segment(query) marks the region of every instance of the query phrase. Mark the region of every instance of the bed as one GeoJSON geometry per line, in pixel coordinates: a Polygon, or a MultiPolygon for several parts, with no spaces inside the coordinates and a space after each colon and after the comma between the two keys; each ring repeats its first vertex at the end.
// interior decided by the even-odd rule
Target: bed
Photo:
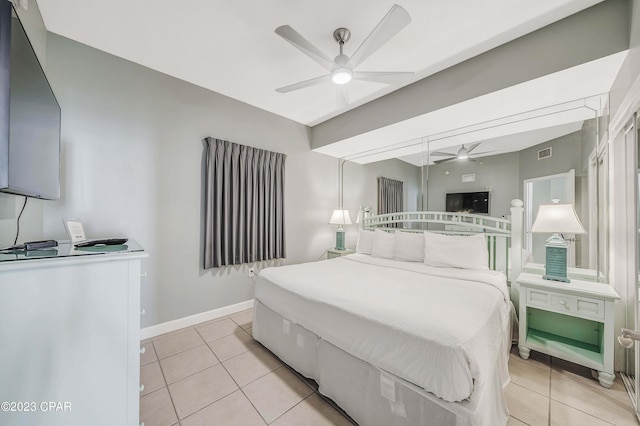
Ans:
{"type": "Polygon", "coordinates": [[[295,370],[318,383],[319,392],[333,400],[360,425],[498,425],[507,423],[508,415],[503,390],[509,379],[507,364],[511,338],[511,300],[507,274],[516,275],[520,269],[522,203],[514,199],[511,220],[474,215],[430,212],[400,213],[366,218],[359,237],[357,254],[316,262],[263,269],[256,279],[253,336],[295,370]],[[376,242],[368,248],[364,235],[376,242]],[[421,242],[424,251],[416,255],[421,242]]]}

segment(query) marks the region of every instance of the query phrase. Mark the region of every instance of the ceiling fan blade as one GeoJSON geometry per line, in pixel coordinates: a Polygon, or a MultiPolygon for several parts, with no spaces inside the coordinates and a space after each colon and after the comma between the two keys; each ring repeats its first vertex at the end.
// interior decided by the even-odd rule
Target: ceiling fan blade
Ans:
{"type": "Polygon", "coordinates": [[[366,59],[378,49],[392,38],[412,21],[407,11],[396,3],[382,19],[347,62],[347,66],[354,68],[366,59]]]}
{"type": "Polygon", "coordinates": [[[277,92],[282,93],[286,93],[300,89],[320,84],[327,82],[331,82],[331,75],[326,75],[324,76],[318,77],[307,80],[297,83],[279,88],[276,89],[277,92]]]}
{"type": "Polygon", "coordinates": [[[430,156],[455,156],[455,154],[451,153],[436,151],[429,153],[430,156]]]}
{"type": "Polygon", "coordinates": [[[342,108],[348,105],[349,101],[348,90],[348,85],[344,84],[342,85],[336,85],[336,105],[338,109],[342,108]]]}
{"type": "Polygon", "coordinates": [[[468,146],[467,149],[467,153],[470,153],[480,145],[480,142],[468,146]]]}
{"type": "Polygon", "coordinates": [[[353,78],[359,80],[369,81],[387,84],[393,84],[402,83],[407,81],[415,74],[412,72],[353,72],[353,78]]]}
{"type": "Polygon", "coordinates": [[[294,46],[329,71],[331,71],[335,64],[330,58],[307,40],[289,25],[285,25],[278,27],[275,31],[275,33],[294,46]]]}
{"type": "Polygon", "coordinates": [[[457,157],[451,157],[451,158],[439,160],[434,161],[434,164],[440,164],[442,163],[451,161],[457,159],[457,157]]]}

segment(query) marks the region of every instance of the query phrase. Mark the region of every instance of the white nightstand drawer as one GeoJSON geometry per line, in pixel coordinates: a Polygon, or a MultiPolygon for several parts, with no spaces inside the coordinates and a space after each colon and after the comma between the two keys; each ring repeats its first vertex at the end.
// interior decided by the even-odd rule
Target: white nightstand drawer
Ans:
{"type": "Polygon", "coordinates": [[[527,288],[527,306],[540,307],[552,311],[579,317],[603,320],[605,315],[604,300],[578,296],[567,295],[562,293],[558,293],[532,288],[527,288]]]}
{"type": "Polygon", "coordinates": [[[579,297],[577,300],[577,305],[576,309],[578,313],[584,316],[592,317],[598,319],[604,319],[605,315],[605,305],[604,300],[584,298],[579,297]]]}

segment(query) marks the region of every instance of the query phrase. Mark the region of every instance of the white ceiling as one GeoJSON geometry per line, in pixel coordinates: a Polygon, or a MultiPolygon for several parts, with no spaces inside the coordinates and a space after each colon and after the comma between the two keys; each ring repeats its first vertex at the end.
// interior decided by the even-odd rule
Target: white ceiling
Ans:
{"type": "MultiPolygon", "coordinates": [[[[165,0],[37,0],[46,26],[50,31],[304,124],[314,125],[398,88],[376,83],[355,81],[349,85],[350,104],[345,108],[337,109],[335,90],[331,83],[286,94],[276,93],[276,88],[323,75],[325,70],[275,34],[274,29],[287,23],[332,58],[339,52],[331,33],[338,27],[348,27],[353,35],[345,47],[346,55],[351,55],[395,2],[384,0],[276,0],[266,1],[244,0],[192,0],[180,2],[165,0]]],[[[361,65],[359,71],[415,71],[415,77],[407,83],[427,76],[593,5],[600,0],[449,0],[445,1],[397,0],[411,15],[412,23],[361,65]]]]}

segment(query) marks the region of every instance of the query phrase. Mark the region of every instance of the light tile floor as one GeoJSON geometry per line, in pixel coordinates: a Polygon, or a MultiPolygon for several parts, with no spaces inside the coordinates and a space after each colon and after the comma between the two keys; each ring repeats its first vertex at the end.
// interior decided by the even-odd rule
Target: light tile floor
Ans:
{"type": "MultiPolygon", "coordinates": [[[[147,426],[217,426],[284,425],[352,425],[351,421],[329,402],[320,397],[312,383],[302,379],[285,366],[274,356],[251,338],[252,309],[232,315],[172,332],[141,342],[147,351],[141,356],[141,384],[145,385],[140,400],[140,420],[147,426]]],[[[534,352],[529,360],[520,359],[515,348],[510,355],[509,367],[511,380],[505,391],[511,417],[508,425],[580,425],[638,425],[630,401],[619,376],[610,390],[601,387],[588,369],[534,352]]]]}

